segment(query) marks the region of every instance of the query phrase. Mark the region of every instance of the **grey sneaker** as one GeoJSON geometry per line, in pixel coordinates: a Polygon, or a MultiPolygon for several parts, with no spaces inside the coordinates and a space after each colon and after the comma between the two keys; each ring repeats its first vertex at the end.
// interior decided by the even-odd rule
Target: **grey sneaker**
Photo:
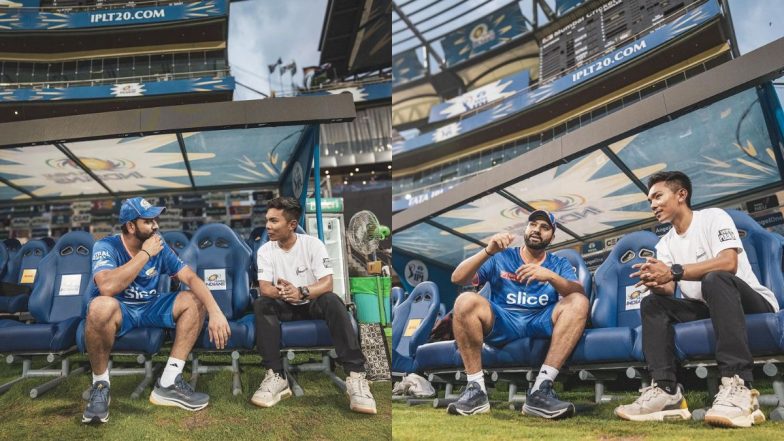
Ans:
{"type": "Polygon", "coordinates": [[[259,387],[252,397],[251,402],[257,406],[266,408],[271,407],[278,403],[281,399],[290,397],[292,394],[287,380],[276,373],[271,369],[269,369],[259,387]]]}
{"type": "Polygon", "coordinates": [[[110,402],[109,383],[104,381],[99,381],[91,385],[89,400],[82,417],[82,423],[104,423],[108,421],[109,417],[109,406],[110,402]]]}
{"type": "Polygon", "coordinates": [[[364,372],[351,372],[346,379],[346,392],[350,400],[350,409],[355,412],[369,414],[377,414],[376,403],[370,391],[369,385],[364,372]]]}
{"type": "Polygon", "coordinates": [[[156,381],[156,385],[148,400],[153,404],[165,406],[174,406],[191,411],[197,411],[206,407],[209,403],[209,395],[194,391],[192,387],[182,378],[182,374],[178,374],[173,385],[164,388],[160,384],[160,379],[156,381]]]}
{"type": "Polygon", "coordinates": [[[618,406],[615,410],[615,414],[622,419],[633,421],[654,421],[677,420],[687,420],[691,417],[686,400],[679,385],[676,392],[673,396],[657,386],[655,382],[649,386],[640,390],[641,394],[639,398],[630,404],[618,406]]]}
{"type": "Polygon", "coordinates": [[[759,392],[755,390],[750,390],[746,387],[743,379],[736,375],[732,377],[722,377],[720,387],[712,406],[705,414],[705,422],[713,426],[728,427],[750,427],[755,424],[762,424],[765,420],[765,416],[759,408],[758,398],[759,392]]]}

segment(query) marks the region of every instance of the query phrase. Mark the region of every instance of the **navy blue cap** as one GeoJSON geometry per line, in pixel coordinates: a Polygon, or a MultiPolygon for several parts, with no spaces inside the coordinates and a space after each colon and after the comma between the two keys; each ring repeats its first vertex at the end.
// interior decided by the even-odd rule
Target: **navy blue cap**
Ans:
{"type": "Polygon", "coordinates": [[[120,212],[120,223],[125,224],[126,222],[133,221],[139,218],[150,219],[155,218],[165,211],[165,207],[156,207],[152,205],[142,197],[136,197],[125,200],[122,205],[120,212]]]}
{"type": "Polygon", "coordinates": [[[530,214],[528,218],[529,222],[535,220],[539,219],[544,220],[549,224],[554,232],[556,229],[556,223],[555,216],[551,213],[545,210],[535,210],[530,214]]]}

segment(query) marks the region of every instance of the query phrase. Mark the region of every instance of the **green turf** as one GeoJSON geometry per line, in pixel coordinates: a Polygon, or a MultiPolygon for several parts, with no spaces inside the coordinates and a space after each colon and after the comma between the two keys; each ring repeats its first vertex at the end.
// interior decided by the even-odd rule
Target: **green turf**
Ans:
{"type": "MultiPolygon", "coordinates": [[[[250,404],[249,399],[261,381],[263,373],[258,356],[249,355],[241,357],[243,395],[234,397],[231,393],[231,373],[201,374],[197,390],[211,394],[210,405],[204,410],[193,413],[179,409],[152,405],[148,400],[150,389],[138,400],[131,399],[130,395],[141,376],[112,377],[110,419],[108,423],[96,426],[81,424],[81,417],[85,404],[80,395],[90,384],[89,374],[75,375],[53,390],[36,399],[29,399],[29,389],[48,380],[41,378],[28,379],[14,385],[11,390],[0,397],[0,440],[124,440],[205,440],[218,441],[243,440],[391,440],[391,383],[375,382],[370,386],[377,402],[378,416],[356,414],[348,409],[348,399],[325,376],[315,373],[302,373],[297,376],[306,396],[287,399],[270,409],[261,409],[250,404]]],[[[0,364],[0,384],[10,380],[21,370],[20,364],[8,365],[0,364]]],[[[228,356],[211,356],[206,359],[229,362],[228,356]]],[[[164,362],[166,357],[155,357],[156,362],[164,362]]],[[[307,357],[298,356],[297,362],[307,357]]]]}
{"type": "MultiPolygon", "coordinates": [[[[568,392],[560,392],[559,397],[575,402],[579,410],[576,417],[564,420],[555,421],[521,415],[520,411],[509,410],[506,404],[494,404],[489,414],[464,417],[448,415],[443,408],[435,409],[429,404],[412,406],[399,402],[393,403],[393,414],[392,431],[394,440],[414,440],[419,441],[438,440],[459,441],[547,439],[555,441],[568,440],[707,440],[784,440],[784,422],[768,422],[748,429],[728,429],[714,428],[697,421],[657,423],[634,423],[621,420],[614,416],[613,410],[618,404],[632,402],[639,395],[637,391],[609,392],[614,396],[620,396],[621,400],[599,405],[592,405],[593,394],[591,386],[581,385],[568,392]]],[[[686,396],[691,410],[706,405],[706,392],[689,392],[686,396]]],[[[760,381],[756,386],[763,393],[771,393],[770,382],[760,381]]],[[[500,400],[505,399],[505,393],[495,392],[490,398],[500,400]]],[[[771,409],[763,408],[767,417],[771,409]]]]}

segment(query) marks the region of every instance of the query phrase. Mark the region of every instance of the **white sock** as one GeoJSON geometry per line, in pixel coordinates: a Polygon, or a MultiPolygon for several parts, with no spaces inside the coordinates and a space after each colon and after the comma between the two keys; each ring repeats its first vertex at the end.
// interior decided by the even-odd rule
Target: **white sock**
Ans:
{"type": "Polygon", "coordinates": [[[161,376],[160,381],[160,386],[165,387],[171,386],[174,382],[177,376],[182,373],[185,364],[185,360],[181,360],[171,357],[169,357],[166,363],[166,366],[161,376]]]}
{"type": "Polygon", "coordinates": [[[472,374],[468,374],[466,371],[467,376],[467,380],[469,383],[473,381],[478,383],[482,391],[486,393],[486,389],[484,379],[484,374],[482,370],[481,370],[476,373],[472,374]]]}
{"type": "Polygon", "coordinates": [[[542,382],[546,380],[554,381],[559,372],[559,370],[547,365],[542,364],[540,371],[536,378],[534,385],[532,389],[534,391],[538,390],[542,382]]]}
{"type": "Polygon", "coordinates": [[[99,381],[104,381],[110,384],[109,370],[107,369],[104,373],[100,374],[95,374],[93,371],[92,378],[92,383],[94,384],[99,381]]]}

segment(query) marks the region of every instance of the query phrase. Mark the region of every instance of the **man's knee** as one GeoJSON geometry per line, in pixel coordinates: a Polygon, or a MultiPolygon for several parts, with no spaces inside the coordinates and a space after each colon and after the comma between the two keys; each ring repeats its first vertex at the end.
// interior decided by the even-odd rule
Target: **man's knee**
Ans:
{"type": "Polygon", "coordinates": [[[262,315],[277,314],[277,300],[269,297],[264,296],[260,296],[254,301],[253,305],[254,313],[257,315],[262,315]]]}
{"type": "Polygon", "coordinates": [[[650,293],[642,299],[640,303],[640,310],[641,314],[652,312],[661,309],[663,301],[672,297],[658,295],[656,294],[650,293]]]}
{"type": "Polygon", "coordinates": [[[112,318],[114,316],[120,312],[120,308],[119,301],[113,297],[103,296],[96,297],[90,302],[87,314],[87,321],[103,324],[104,323],[108,323],[112,318]]]}
{"type": "Polygon", "coordinates": [[[326,309],[335,308],[345,309],[345,305],[338,295],[332,292],[327,292],[317,297],[314,301],[315,304],[321,307],[326,309]]]}
{"type": "Polygon", "coordinates": [[[575,315],[583,319],[587,319],[589,310],[589,302],[588,298],[584,295],[579,293],[574,293],[568,296],[569,301],[567,307],[570,312],[575,315]]]}
{"type": "Polygon", "coordinates": [[[180,302],[183,308],[183,311],[187,309],[191,309],[195,310],[198,314],[203,316],[206,315],[206,308],[204,304],[190,291],[182,291],[178,294],[177,301],[180,302]]]}
{"type": "Polygon", "coordinates": [[[456,318],[461,318],[473,313],[476,313],[481,305],[486,302],[486,299],[478,294],[473,292],[464,292],[457,297],[454,306],[454,314],[456,318]]]}
{"type": "Polygon", "coordinates": [[[703,288],[708,287],[714,287],[718,285],[731,283],[732,276],[734,275],[729,272],[725,271],[713,271],[704,275],[701,281],[703,288]]]}

